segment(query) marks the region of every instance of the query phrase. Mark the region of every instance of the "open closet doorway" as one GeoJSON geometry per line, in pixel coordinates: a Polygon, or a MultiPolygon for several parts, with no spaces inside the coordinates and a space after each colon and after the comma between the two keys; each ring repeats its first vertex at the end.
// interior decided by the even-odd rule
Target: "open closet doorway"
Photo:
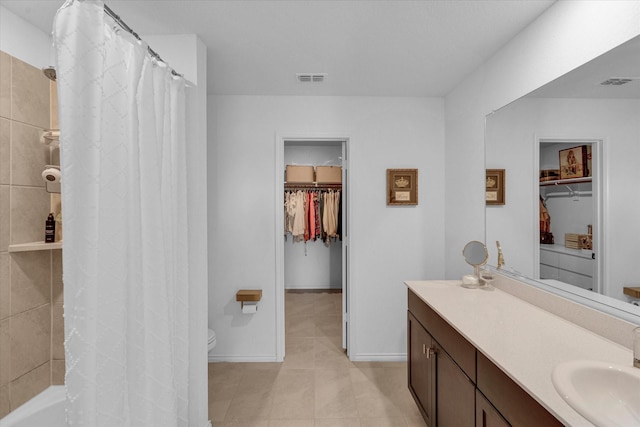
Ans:
{"type": "Polygon", "coordinates": [[[555,280],[602,294],[602,215],[602,140],[590,139],[554,139],[538,139],[539,156],[540,258],[539,279],[544,280],[555,280]]]}
{"type": "Polygon", "coordinates": [[[349,257],[347,209],[348,205],[348,137],[276,137],[276,143],[276,284],[277,306],[277,360],[284,360],[286,353],[285,344],[288,338],[291,343],[323,339],[337,352],[349,351],[349,315],[348,269],[349,257]],[[304,166],[294,171],[286,166],[304,166]],[[294,177],[295,171],[308,175],[294,177]]]}

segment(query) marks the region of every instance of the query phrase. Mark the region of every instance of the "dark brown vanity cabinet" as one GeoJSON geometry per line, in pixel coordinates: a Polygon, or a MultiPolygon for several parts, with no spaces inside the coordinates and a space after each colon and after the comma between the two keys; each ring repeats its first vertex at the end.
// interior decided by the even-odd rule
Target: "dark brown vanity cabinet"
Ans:
{"type": "Polygon", "coordinates": [[[429,427],[435,426],[436,390],[436,369],[434,347],[435,343],[432,338],[413,316],[409,312],[408,317],[408,343],[409,359],[413,362],[409,364],[408,375],[408,380],[409,388],[421,411],[424,419],[429,427]]]}
{"type": "Polygon", "coordinates": [[[476,418],[475,427],[509,427],[510,425],[482,394],[476,390],[476,418]]]}
{"type": "Polygon", "coordinates": [[[408,315],[408,352],[409,356],[408,373],[409,388],[426,422],[429,427],[442,426],[473,427],[475,416],[475,349],[458,334],[445,322],[431,310],[420,310],[420,305],[426,306],[418,297],[410,293],[410,309],[408,315]],[[456,353],[464,362],[468,372],[456,363],[456,353]],[[424,328],[425,323],[434,327],[429,332],[424,328]],[[449,355],[448,350],[454,353],[449,355]]]}
{"type": "Polygon", "coordinates": [[[560,422],[504,373],[409,289],[408,303],[408,386],[426,422],[428,427],[466,427],[545,426],[562,426],[560,422]]]}

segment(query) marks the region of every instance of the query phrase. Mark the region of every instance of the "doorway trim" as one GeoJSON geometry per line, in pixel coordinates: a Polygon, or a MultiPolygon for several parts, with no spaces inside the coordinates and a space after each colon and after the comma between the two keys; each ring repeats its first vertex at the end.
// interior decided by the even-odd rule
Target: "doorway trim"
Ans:
{"type": "MultiPolygon", "coordinates": [[[[607,285],[604,280],[604,273],[607,267],[607,244],[602,238],[608,234],[605,228],[607,223],[606,218],[608,202],[606,189],[606,160],[605,156],[606,138],[593,137],[580,138],[563,136],[559,137],[540,136],[536,135],[534,139],[534,175],[535,197],[534,206],[538,206],[540,191],[539,180],[540,158],[540,143],[554,143],[572,145],[579,145],[583,143],[591,144],[593,157],[592,164],[592,191],[595,197],[594,215],[595,213],[593,236],[594,246],[593,251],[596,255],[595,259],[593,276],[594,282],[594,291],[599,294],[607,295],[607,285]]],[[[538,215],[534,215],[536,223],[534,230],[535,234],[534,243],[534,268],[535,278],[539,280],[540,268],[540,252],[538,215]]]]}
{"type": "Polygon", "coordinates": [[[351,186],[349,170],[353,163],[351,157],[353,139],[349,133],[343,132],[320,133],[316,132],[292,132],[290,133],[275,133],[275,171],[274,175],[275,201],[275,282],[276,330],[276,361],[283,362],[285,355],[285,296],[284,273],[284,179],[284,149],[286,141],[298,141],[341,142],[343,146],[342,172],[343,184],[343,190],[342,195],[345,206],[343,220],[345,234],[342,239],[343,251],[342,259],[343,297],[343,329],[346,325],[346,343],[347,355],[351,353],[354,329],[352,311],[352,294],[353,286],[349,286],[351,282],[349,231],[350,219],[351,186]]]}

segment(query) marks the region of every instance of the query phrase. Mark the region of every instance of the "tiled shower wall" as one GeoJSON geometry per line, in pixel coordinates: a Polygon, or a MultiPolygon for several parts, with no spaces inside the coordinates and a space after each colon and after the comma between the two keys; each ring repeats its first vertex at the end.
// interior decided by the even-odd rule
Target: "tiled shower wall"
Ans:
{"type": "Polygon", "coordinates": [[[62,384],[64,380],[64,354],[63,343],[61,250],[8,253],[9,244],[43,241],[45,220],[53,205],[60,203],[58,198],[52,198],[45,190],[41,175],[45,165],[51,162],[51,151],[40,142],[40,131],[57,125],[57,119],[51,121],[51,91],[56,88],[38,69],[5,53],[0,51],[0,418],[52,384],[62,384]]]}

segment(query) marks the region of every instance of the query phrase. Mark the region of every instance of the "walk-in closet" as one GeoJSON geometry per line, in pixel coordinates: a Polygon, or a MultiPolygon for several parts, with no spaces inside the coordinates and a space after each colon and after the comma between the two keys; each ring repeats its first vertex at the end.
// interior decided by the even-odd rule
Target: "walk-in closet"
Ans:
{"type": "MultiPolygon", "coordinates": [[[[344,141],[292,140],[284,142],[284,207],[284,287],[286,295],[314,293],[316,299],[326,304],[299,304],[304,297],[286,298],[285,309],[287,321],[285,326],[288,340],[298,334],[298,329],[305,336],[322,333],[322,324],[331,324],[340,329],[343,324],[341,297],[337,295],[343,292],[344,269],[343,236],[346,231],[345,216],[345,187],[342,176],[344,141]],[[337,307],[323,306],[337,303],[337,307]],[[298,304],[291,304],[294,299],[298,304]]],[[[337,342],[337,348],[343,347],[337,342]]]]}

